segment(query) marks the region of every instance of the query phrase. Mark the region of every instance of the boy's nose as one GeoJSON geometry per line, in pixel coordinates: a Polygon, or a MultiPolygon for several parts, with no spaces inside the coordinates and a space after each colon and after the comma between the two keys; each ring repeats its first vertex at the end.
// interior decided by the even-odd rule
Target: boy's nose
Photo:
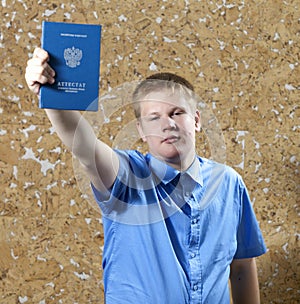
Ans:
{"type": "Polygon", "coordinates": [[[162,121],[162,129],[163,131],[172,130],[176,129],[176,124],[174,120],[172,118],[168,117],[166,119],[165,117],[162,121]]]}

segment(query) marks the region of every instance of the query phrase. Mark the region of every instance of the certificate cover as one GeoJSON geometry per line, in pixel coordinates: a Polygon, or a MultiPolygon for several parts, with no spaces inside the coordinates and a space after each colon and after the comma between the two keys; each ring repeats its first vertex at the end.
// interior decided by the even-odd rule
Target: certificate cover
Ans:
{"type": "Polygon", "coordinates": [[[68,110],[98,111],[99,81],[100,57],[101,25],[67,23],[57,22],[50,22],[44,21],[42,25],[42,48],[46,50],[50,56],[49,64],[56,71],[55,82],[53,85],[48,84],[41,86],[40,93],[39,104],[40,108],[46,108],[68,110]]]}

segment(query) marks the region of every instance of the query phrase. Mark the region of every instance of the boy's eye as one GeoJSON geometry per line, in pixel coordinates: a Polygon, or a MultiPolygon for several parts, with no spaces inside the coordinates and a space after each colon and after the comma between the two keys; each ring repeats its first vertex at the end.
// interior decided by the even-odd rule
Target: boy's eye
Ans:
{"type": "Polygon", "coordinates": [[[157,116],[152,116],[148,117],[149,122],[150,121],[153,121],[159,119],[159,117],[157,116]]]}
{"type": "Polygon", "coordinates": [[[173,112],[173,116],[184,114],[184,111],[180,110],[173,112]]]}

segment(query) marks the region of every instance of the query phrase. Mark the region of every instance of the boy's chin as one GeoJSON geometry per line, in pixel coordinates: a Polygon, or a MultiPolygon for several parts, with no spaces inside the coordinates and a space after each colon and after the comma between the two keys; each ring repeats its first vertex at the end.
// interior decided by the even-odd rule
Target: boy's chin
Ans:
{"type": "Polygon", "coordinates": [[[162,160],[167,163],[173,166],[175,166],[179,168],[181,167],[181,159],[180,154],[176,153],[167,153],[163,155],[160,155],[161,160],[162,160]]]}

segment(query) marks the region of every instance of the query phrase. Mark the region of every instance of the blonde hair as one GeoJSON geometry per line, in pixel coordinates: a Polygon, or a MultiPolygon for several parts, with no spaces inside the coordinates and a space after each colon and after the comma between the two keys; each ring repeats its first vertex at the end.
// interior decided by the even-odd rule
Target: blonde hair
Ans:
{"type": "Polygon", "coordinates": [[[140,105],[140,101],[142,101],[145,96],[152,92],[167,90],[172,94],[178,93],[179,94],[183,94],[186,98],[190,105],[193,110],[196,109],[196,105],[194,89],[192,85],[188,81],[182,77],[171,73],[158,73],[153,75],[152,75],[144,80],[140,83],[138,85],[135,89],[133,95],[133,107],[136,118],[139,119],[141,114],[140,105]]]}

